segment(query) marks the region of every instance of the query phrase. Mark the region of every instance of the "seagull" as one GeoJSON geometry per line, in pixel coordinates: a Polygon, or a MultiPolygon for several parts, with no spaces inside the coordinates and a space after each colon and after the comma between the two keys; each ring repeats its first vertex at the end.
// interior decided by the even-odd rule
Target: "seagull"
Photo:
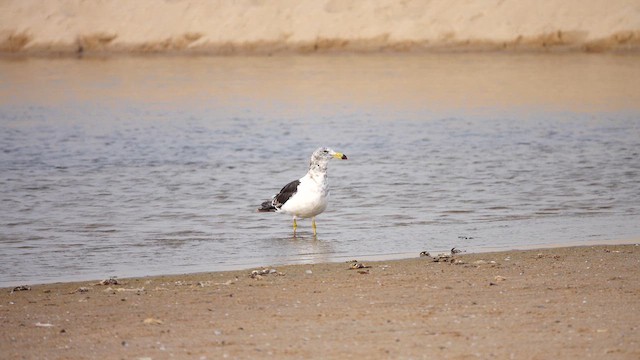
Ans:
{"type": "Polygon", "coordinates": [[[342,153],[338,152],[326,147],[321,147],[314,151],[310,160],[309,170],[305,176],[297,180],[292,181],[283,187],[278,194],[273,196],[271,200],[263,202],[257,212],[279,212],[291,215],[293,216],[293,232],[295,237],[297,226],[296,218],[312,218],[312,225],[314,237],[317,235],[315,217],[324,211],[327,207],[329,194],[327,176],[327,166],[329,161],[333,158],[347,160],[347,156],[342,153]]]}

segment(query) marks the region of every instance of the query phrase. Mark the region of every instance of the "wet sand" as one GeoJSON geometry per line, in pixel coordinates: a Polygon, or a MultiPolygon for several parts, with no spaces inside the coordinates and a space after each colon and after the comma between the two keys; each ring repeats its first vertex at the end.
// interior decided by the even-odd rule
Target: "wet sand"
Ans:
{"type": "Polygon", "coordinates": [[[0,353],[7,359],[160,358],[342,358],[346,357],[381,358],[520,358],[537,359],[562,358],[638,359],[640,355],[640,245],[609,245],[456,255],[453,260],[435,262],[424,256],[406,260],[365,263],[366,268],[352,269],[349,263],[279,266],[272,273],[251,277],[251,270],[127,279],[118,279],[118,284],[98,285],[97,281],[30,286],[30,290],[3,289],[0,293],[0,353]]]}

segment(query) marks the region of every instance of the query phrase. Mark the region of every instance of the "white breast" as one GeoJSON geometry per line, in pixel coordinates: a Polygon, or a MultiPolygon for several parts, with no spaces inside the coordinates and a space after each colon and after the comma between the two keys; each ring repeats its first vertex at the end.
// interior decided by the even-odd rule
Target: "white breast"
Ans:
{"type": "Polygon", "coordinates": [[[326,209],[328,201],[328,193],[327,184],[324,177],[318,181],[317,181],[308,175],[301,179],[296,193],[281,207],[280,211],[293,215],[300,218],[307,218],[314,217],[322,212],[326,209]]]}

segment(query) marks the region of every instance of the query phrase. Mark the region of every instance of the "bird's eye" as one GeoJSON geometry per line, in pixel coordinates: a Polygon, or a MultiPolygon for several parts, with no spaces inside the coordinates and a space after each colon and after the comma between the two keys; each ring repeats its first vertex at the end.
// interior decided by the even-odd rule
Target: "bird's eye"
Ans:
{"type": "Polygon", "coordinates": [[[329,151],[325,149],[325,150],[322,151],[326,154],[330,153],[329,152],[329,151]]]}

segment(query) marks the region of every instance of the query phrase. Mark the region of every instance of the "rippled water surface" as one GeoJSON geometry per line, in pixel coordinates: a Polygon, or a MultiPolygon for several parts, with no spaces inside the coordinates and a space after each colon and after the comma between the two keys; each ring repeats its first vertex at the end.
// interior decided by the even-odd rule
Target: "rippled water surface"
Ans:
{"type": "Polygon", "coordinates": [[[6,59],[0,61],[0,287],[17,284],[234,269],[286,263],[337,261],[366,256],[414,256],[424,250],[445,250],[454,246],[471,251],[632,240],[640,238],[640,57],[605,55],[441,55],[421,56],[357,56],[218,58],[6,59]],[[328,210],[317,218],[319,235],[313,238],[309,220],[299,221],[298,237],[292,238],[291,220],[287,215],[255,212],[256,207],[290,181],[305,174],[310,153],[321,144],[348,154],[349,161],[334,161],[328,166],[332,192],[328,210]]]}

